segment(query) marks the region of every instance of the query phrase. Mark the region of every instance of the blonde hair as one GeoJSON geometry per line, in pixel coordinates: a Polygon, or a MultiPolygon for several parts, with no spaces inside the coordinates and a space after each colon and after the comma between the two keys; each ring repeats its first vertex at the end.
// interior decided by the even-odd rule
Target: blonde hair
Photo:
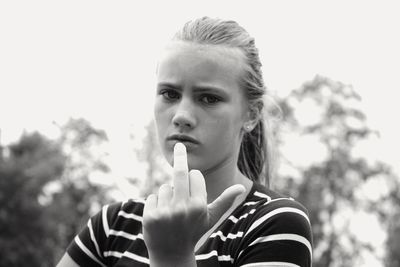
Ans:
{"type": "Polygon", "coordinates": [[[263,117],[264,101],[263,97],[266,91],[262,75],[258,50],[255,45],[255,41],[244,28],[234,21],[217,19],[216,18],[203,17],[186,23],[181,30],[176,33],[173,40],[186,41],[210,45],[221,45],[234,48],[239,48],[243,53],[245,60],[245,73],[242,78],[242,85],[249,104],[250,110],[259,117],[256,127],[251,131],[244,134],[241,145],[237,164],[240,171],[250,179],[268,186],[272,173],[272,148],[271,141],[272,136],[268,131],[268,116],[263,117]]]}

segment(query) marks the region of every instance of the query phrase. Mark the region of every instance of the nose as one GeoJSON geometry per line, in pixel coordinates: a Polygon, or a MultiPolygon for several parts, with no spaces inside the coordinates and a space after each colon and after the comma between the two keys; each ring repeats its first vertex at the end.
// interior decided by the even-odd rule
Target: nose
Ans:
{"type": "Polygon", "coordinates": [[[194,107],[193,103],[189,100],[183,97],[177,106],[175,113],[172,119],[172,123],[173,123],[175,127],[179,128],[179,130],[188,130],[194,128],[196,124],[196,120],[194,114],[194,107]]]}

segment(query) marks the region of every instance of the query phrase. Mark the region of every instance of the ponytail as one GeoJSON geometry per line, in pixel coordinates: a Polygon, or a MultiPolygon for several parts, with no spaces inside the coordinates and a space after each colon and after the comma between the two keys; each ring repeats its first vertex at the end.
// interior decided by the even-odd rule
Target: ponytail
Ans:
{"type": "Polygon", "coordinates": [[[273,174],[273,142],[272,144],[273,138],[266,126],[267,122],[263,119],[260,119],[255,128],[250,132],[245,132],[242,141],[239,154],[238,165],[239,170],[246,176],[253,181],[262,184],[268,188],[273,174]]]}

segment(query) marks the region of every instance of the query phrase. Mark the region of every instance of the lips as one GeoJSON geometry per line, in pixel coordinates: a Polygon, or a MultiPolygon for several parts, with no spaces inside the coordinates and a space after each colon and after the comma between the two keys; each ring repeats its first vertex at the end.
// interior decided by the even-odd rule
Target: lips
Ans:
{"type": "Polygon", "coordinates": [[[167,139],[167,141],[176,141],[186,143],[192,143],[197,145],[201,143],[195,139],[194,138],[184,134],[175,134],[170,136],[167,139]]]}

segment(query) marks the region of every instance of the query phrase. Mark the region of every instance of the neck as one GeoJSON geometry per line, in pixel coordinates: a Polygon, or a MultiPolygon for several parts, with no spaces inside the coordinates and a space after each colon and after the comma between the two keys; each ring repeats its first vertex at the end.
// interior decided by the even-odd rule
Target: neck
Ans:
{"type": "Polygon", "coordinates": [[[219,165],[211,169],[204,172],[204,175],[206,183],[207,195],[207,199],[208,203],[212,202],[227,188],[233,185],[237,184],[241,184],[245,187],[247,192],[249,191],[252,185],[252,181],[243,175],[239,170],[237,166],[235,158],[231,158],[226,160],[219,165]]]}

